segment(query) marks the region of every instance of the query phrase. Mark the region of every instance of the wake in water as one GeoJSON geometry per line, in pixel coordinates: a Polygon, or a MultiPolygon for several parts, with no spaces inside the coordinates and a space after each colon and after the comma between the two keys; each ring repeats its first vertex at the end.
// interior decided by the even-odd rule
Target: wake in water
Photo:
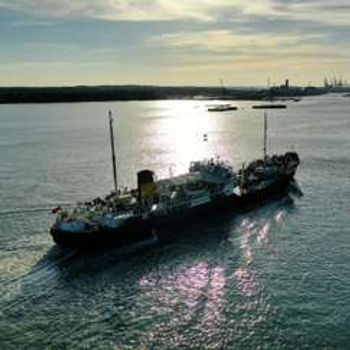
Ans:
{"type": "MultiPolygon", "coordinates": [[[[13,210],[8,210],[0,211],[0,217],[3,216],[12,216],[26,214],[47,213],[51,213],[53,208],[56,206],[54,205],[49,205],[47,204],[44,206],[31,207],[17,208],[13,210]]],[[[62,205],[66,206],[65,207],[69,208],[73,208],[75,204],[73,203],[67,203],[62,205]]]]}

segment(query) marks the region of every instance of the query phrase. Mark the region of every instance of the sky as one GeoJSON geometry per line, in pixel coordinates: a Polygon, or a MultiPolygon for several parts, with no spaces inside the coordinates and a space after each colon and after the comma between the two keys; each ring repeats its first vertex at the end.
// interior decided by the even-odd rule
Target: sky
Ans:
{"type": "Polygon", "coordinates": [[[159,85],[218,85],[221,78],[227,86],[265,86],[268,81],[272,84],[280,84],[288,77],[293,85],[322,85],[324,77],[341,77],[350,81],[350,0],[138,0],[0,0],[0,86],[49,86],[126,84],[159,85]]]}

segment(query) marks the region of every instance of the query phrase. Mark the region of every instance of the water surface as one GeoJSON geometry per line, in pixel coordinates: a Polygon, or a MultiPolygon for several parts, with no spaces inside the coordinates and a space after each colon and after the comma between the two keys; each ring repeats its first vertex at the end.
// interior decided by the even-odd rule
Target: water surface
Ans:
{"type": "Polygon", "coordinates": [[[63,251],[55,247],[47,232],[51,221],[50,209],[60,203],[71,204],[108,193],[112,187],[107,110],[113,109],[116,121],[118,179],[120,186],[135,186],[136,172],[143,168],[153,169],[159,178],[185,172],[191,160],[219,156],[236,166],[262,155],[262,112],[251,108],[252,102],[237,102],[240,110],[226,113],[207,113],[207,101],[175,101],[22,105],[0,105],[0,242],[1,246],[0,265],[1,296],[0,343],[2,349],[318,349],[350,349],[350,343],[350,105],[348,99],[334,95],[303,99],[300,103],[289,102],[286,110],[269,111],[269,148],[272,153],[293,149],[299,152],[302,161],[296,177],[305,196],[283,196],[249,211],[238,213],[234,212],[208,218],[178,231],[164,243],[142,242],[133,247],[113,248],[94,253],[82,253],[72,250],[63,251]],[[208,142],[203,141],[203,134],[208,134],[208,142]]]}

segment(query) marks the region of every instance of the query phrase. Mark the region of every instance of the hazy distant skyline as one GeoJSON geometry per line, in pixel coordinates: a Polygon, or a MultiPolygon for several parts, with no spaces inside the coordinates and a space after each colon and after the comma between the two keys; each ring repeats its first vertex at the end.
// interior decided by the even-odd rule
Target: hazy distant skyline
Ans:
{"type": "Polygon", "coordinates": [[[323,78],[335,76],[350,80],[350,0],[306,0],[301,1],[285,0],[151,0],[147,1],[123,0],[0,0],[0,27],[1,31],[0,48],[0,86],[36,86],[116,84],[191,85],[217,85],[221,77],[227,85],[243,86],[266,85],[268,77],[272,83],[280,84],[285,78],[290,78],[292,84],[322,84],[323,78]]]}

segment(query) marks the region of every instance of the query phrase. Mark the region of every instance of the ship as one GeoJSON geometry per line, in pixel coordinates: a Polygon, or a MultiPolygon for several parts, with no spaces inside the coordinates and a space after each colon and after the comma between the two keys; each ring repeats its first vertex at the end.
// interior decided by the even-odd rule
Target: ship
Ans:
{"type": "Polygon", "coordinates": [[[287,105],[283,104],[265,104],[261,105],[253,105],[252,108],[255,109],[286,109],[287,107],[287,105]]]}
{"type": "Polygon", "coordinates": [[[263,157],[240,167],[237,171],[229,163],[217,158],[191,162],[187,173],[158,180],[153,170],[143,169],[137,173],[137,189],[118,189],[114,143],[113,120],[110,112],[109,122],[113,170],[114,188],[112,192],[103,198],[98,197],[90,201],[79,203],[70,211],[57,206],[53,211],[56,215],[56,219],[50,230],[54,242],[61,246],[91,247],[112,243],[126,243],[141,236],[146,232],[154,234],[167,227],[176,225],[208,215],[212,215],[226,208],[242,208],[262,200],[287,188],[293,180],[300,161],[297,152],[289,152],[279,155],[267,155],[267,113],[264,114],[264,134],[263,157]]]}
{"type": "Polygon", "coordinates": [[[216,105],[208,107],[208,111],[211,112],[218,112],[233,111],[238,109],[239,108],[230,104],[219,104],[221,105],[216,105]]]}

